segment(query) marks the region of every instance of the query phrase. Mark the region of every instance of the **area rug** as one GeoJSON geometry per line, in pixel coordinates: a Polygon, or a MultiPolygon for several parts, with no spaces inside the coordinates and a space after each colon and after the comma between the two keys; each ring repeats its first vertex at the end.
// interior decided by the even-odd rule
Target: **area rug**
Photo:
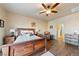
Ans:
{"type": "Polygon", "coordinates": [[[50,52],[49,51],[45,53],[40,56],[55,56],[50,52]]]}

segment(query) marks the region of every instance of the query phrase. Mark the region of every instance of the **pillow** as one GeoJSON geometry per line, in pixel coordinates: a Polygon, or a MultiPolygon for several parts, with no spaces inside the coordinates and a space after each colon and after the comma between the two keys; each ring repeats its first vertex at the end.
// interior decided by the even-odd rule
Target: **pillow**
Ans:
{"type": "Polygon", "coordinates": [[[30,36],[33,36],[35,34],[30,33],[30,36]]]}

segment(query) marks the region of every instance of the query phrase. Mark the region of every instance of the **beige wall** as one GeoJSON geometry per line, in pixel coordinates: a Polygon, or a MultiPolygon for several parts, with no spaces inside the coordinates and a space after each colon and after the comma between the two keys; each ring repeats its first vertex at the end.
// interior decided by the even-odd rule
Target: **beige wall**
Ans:
{"type": "MultiPolygon", "coordinates": [[[[4,20],[6,24],[6,11],[4,9],[0,7],[0,19],[4,20]]],[[[5,36],[5,27],[3,28],[0,27],[0,45],[2,45],[3,41],[2,43],[3,39],[2,41],[4,34],[5,36]]]]}
{"type": "Polygon", "coordinates": [[[12,28],[32,28],[31,25],[32,22],[36,22],[36,27],[35,28],[36,30],[40,29],[41,30],[41,34],[42,33],[47,30],[48,26],[47,28],[48,24],[48,22],[43,20],[36,19],[24,16],[12,13],[8,13],[7,17],[8,15],[8,19],[7,22],[8,20],[7,24],[8,26],[7,27],[7,31],[9,31],[11,27],[12,28]]]}
{"type": "Polygon", "coordinates": [[[52,20],[48,22],[48,27],[51,25],[53,25],[55,30],[54,29],[54,34],[56,34],[56,29],[55,29],[57,24],[63,24],[64,25],[63,29],[63,33],[74,33],[74,31],[78,31],[79,33],[79,13],[76,13],[66,16],[56,19],[52,20]]]}

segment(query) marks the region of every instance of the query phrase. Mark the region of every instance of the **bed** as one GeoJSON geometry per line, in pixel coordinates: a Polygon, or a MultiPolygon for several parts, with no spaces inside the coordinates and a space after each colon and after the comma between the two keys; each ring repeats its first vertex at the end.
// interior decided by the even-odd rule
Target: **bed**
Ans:
{"type": "Polygon", "coordinates": [[[0,46],[2,49],[2,55],[5,56],[26,56],[31,55],[37,52],[38,51],[46,49],[45,48],[45,39],[41,37],[39,37],[35,35],[33,34],[35,34],[35,30],[30,28],[25,29],[27,28],[17,28],[18,37],[17,38],[13,43],[0,46]],[[29,34],[26,33],[31,33],[29,34]],[[29,37],[28,38],[28,36],[29,36],[29,37]]]}

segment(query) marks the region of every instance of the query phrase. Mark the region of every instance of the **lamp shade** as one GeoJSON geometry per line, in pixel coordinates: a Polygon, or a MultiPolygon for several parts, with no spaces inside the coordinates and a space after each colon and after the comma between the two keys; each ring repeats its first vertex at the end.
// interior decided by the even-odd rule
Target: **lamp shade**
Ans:
{"type": "Polygon", "coordinates": [[[10,29],[10,32],[15,32],[15,29],[10,29]]]}
{"type": "Polygon", "coordinates": [[[46,35],[50,34],[50,32],[46,31],[43,33],[46,35]]]}

